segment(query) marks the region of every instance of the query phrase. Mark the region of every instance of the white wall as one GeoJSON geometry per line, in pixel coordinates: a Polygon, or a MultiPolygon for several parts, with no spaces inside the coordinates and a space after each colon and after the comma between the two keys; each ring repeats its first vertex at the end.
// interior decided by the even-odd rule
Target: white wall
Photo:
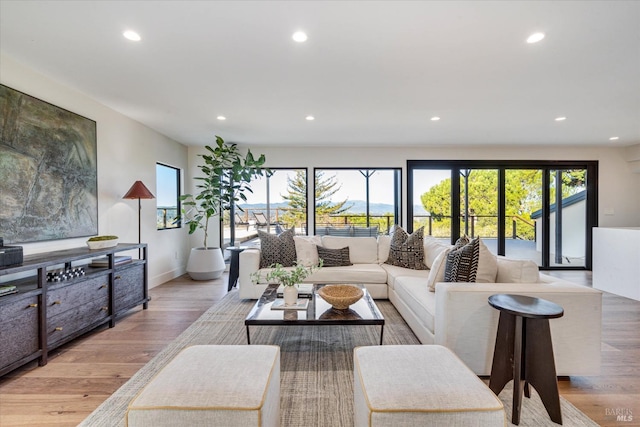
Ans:
{"type": "MultiPolygon", "coordinates": [[[[0,56],[0,83],[93,120],[97,122],[98,196],[98,220],[99,234],[110,234],[119,236],[121,242],[138,242],[138,200],[123,200],[122,197],[136,180],[142,180],[155,195],[156,191],[155,166],[158,161],[185,170],[187,166],[187,147],[156,132],[147,127],[116,112],[81,93],[59,84],[5,56],[0,56]]],[[[190,246],[185,229],[157,231],[156,226],[156,200],[142,200],[141,225],[142,241],[148,243],[149,269],[149,286],[152,287],[183,274],[190,246]]],[[[23,244],[24,254],[30,254],[85,245],[86,238],[72,239],[23,244]]]]}
{"type": "MultiPolygon", "coordinates": [[[[517,148],[500,146],[436,148],[432,147],[419,148],[394,147],[390,141],[390,148],[368,148],[363,146],[350,148],[338,147],[306,147],[302,148],[282,147],[266,147],[254,146],[250,147],[254,155],[265,153],[268,167],[308,167],[310,174],[314,167],[401,167],[403,171],[403,223],[406,223],[406,182],[406,160],[436,160],[440,159],[483,160],[509,159],[514,160],[599,160],[599,225],[610,227],[640,227],[640,174],[632,172],[632,163],[628,161],[628,150],[623,147],[541,147],[525,147],[517,148]]],[[[203,149],[191,148],[189,156],[194,165],[198,164],[197,153],[203,153],[203,149]]],[[[313,201],[309,199],[309,205],[313,206],[313,201]]]]}

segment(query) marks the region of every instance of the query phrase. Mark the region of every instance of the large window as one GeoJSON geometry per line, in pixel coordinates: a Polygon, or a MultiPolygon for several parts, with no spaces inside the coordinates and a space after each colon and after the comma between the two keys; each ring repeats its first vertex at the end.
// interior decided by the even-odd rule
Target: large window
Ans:
{"type": "Polygon", "coordinates": [[[158,163],[156,165],[156,178],[157,186],[156,190],[157,204],[157,229],[160,230],[178,228],[182,225],[176,219],[178,216],[180,208],[180,170],[170,166],[158,163]]]}
{"type": "Polygon", "coordinates": [[[261,230],[271,233],[279,233],[285,229],[294,228],[296,234],[307,234],[307,169],[298,169],[271,168],[272,174],[268,176],[256,177],[251,183],[251,192],[245,192],[247,200],[234,206],[233,211],[226,212],[223,221],[223,247],[241,244],[257,238],[257,230],[261,230]]]}
{"type": "Polygon", "coordinates": [[[462,235],[481,238],[493,253],[520,259],[531,259],[544,269],[567,268],[591,268],[591,229],[597,225],[597,161],[408,161],[408,198],[410,231],[424,225],[426,234],[452,242],[462,235]]]}
{"type": "Polygon", "coordinates": [[[388,234],[392,226],[399,223],[401,201],[400,203],[401,170],[397,168],[372,168],[370,169],[315,169],[314,173],[315,177],[314,193],[315,207],[315,234],[320,235],[330,233],[348,233],[354,235],[353,230],[374,230],[378,234],[388,234]]]}

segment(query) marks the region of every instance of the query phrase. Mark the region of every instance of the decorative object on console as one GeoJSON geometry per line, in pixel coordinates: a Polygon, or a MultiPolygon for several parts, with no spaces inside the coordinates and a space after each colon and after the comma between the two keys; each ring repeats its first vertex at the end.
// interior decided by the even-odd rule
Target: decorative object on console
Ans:
{"type": "Polygon", "coordinates": [[[358,287],[346,284],[339,284],[335,285],[326,285],[318,290],[318,295],[322,297],[326,301],[336,310],[346,310],[351,305],[358,301],[364,294],[362,290],[358,287]]]}
{"type": "MultiPolygon", "coordinates": [[[[131,187],[128,191],[123,197],[123,199],[138,199],[138,243],[141,244],[141,199],[154,199],[155,197],[145,185],[140,181],[136,181],[131,187]]],[[[139,252],[139,259],[140,257],[140,250],[139,252]]]]}
{"type": "Polygon", "coordinates": [[[0,287],[0,297],[6,295],[17,293],[17,287],[12,285],[13,286],[4,286],[0,287]]]}
{"type": "Polygon", "coordinates": [[[20,246],[3,246],[3,244],[0,244],[0,268],[5,267],[22,264],[23,260],[23,248],[20,246]]]}
{"type": "MultiPolygon", "coordinates": [[[[198,166],[204,176],[194,178],[200,183],[195,186],[200,191],[198,195],[186,194],[180,197],[183,207],[179,220],[189,227],[189,234],[193,234],[196,230],[201,229],[204,233],[202,247],[192,249],[187,265],[187,273],[195,280],[207,280],[220,278],[226,267],[220,246],[208,246],[209,219],[214,216],[222,216],[223,212],[231,209],[241,200],[246,200],[245,191],[250,189],[251,179],[270,174],[270,170],[262,168],[266,160],[263,154],[256,160],[249,149],[244,157],[240,152],[236,144],[227,144],[221,137],[216,136],[216,147],[204,146],[208,153],[199,155],[204,160],[204,164],[198,166]]],[[[231,245],[235,243],[232,238],[231,245]]]]}
{"type": "Polygon", "coordinates": [[[118,242],[118,236],[108,235],[103,236],[98,236],[88,239],[87,244],[89,249],[93,250],[113,247],[117,246],[118,242]]]}
{"type": "Polygon", "coordinates": [[[395,225],[392,235],[390,246],[389,256],[385,263],[396,266],[418,270],[426,270],[427,268],[424,262],[424,254],[423,237],[424,227],[421,227],[410,235],[401,227],[395,225]]]}
{"type": "Polygon", "coordinates": [[[3,119],[2,139],[0,143],[3,161],[0,170],[0,191],[3,201],[3,215],[0,219],[0,229],[8,242],[18,242],[22,243],[90,236],[98,233],[96,122],[6,86],[0,84],[0,115],[3,119]]]}
{"type": "Polygon", "coordinates": [[[54,270],[47,272],[47,282],[59,282],[64,281],[83,276],[85,275],[85,270],[81,267],[77,267],[75,268],[54,270]]]}

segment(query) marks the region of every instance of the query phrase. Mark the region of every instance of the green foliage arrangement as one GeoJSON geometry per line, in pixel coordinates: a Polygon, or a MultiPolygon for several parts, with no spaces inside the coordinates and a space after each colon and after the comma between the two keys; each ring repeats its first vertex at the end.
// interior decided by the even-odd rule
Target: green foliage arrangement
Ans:
{"type": "Polygon", "coordinates": [[[200,182],[196,187],[199,191],[198,195],[186,194],[181,196],[182,206],[182,212],[178,220],[189,226],[189,234],[193,234],[199,228],[204,231],[204,248],[208,248],[207,243],[210,217],[219,215],[241,200],[246,201],[245,191],[251,192],[250,183],[253,178],[268,174],[272,172],[263,166],[266,160],[263,153],[256,159],[249,149],[244,157],[240,152],[236,144],[228,144],[221,137],[216,136],[216,147],[204,146],[209,154],[201,154],[204,164],[198,166],[204,176],[194,178],[200,182]]]}
{"type": "MultiPolygon", "coordinates": [[[[296,264],[293,268],[285,268],[279,263],[273,264],[268,268],[272,269],[265,275],[264,279],[268,282],[273,282],[278,283],[284,286],[293,286],[296,284],[301,283],[304,279],[323,266],[323,261],[321,258],[319,264],[316,266],[306,267],[300,264],[296,264]]],[[[257,283],[260,279],[260,272],[254,272],[251,275],[252,282],[257,283]]]]}
{"type": "Polygon", "coordinates": [[[106,235],[102,236],[97,236],[89,238],[88,241],[101,241],[118,239],[118,236],[112,235],[106,235]]]}

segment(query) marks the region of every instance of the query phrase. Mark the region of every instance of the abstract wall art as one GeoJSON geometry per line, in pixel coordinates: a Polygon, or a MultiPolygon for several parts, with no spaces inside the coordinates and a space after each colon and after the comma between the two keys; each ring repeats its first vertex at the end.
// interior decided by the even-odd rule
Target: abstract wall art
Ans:
{"type": "Polygon", "coordinates": [[[5,244],[22,243],[96,235],[98,230],[96,122],[3,85],[0,85],[0,236],[4,237],[5,244]]]}

